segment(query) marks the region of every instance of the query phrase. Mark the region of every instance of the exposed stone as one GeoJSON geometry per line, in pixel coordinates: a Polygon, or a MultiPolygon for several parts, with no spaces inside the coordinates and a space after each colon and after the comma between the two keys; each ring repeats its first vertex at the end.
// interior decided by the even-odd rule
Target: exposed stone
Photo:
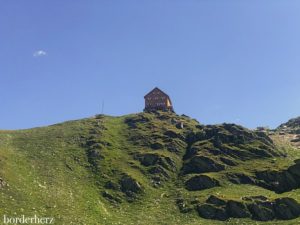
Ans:
{"type": "Polygon", "coordinates": [[[189,207],[187,202],[183,199],[178,199],[177,198],[176,203],[181,213],[187,213],[193,210],[191,207],[189,207]]]}
{"type": "Polygon", "coordinates": [[[251,215],[246,206],[244,203],[231,200],[230,199],[227,203],[226,208],[227,211],[229,216],[231,217],[238,218],[246,218],[251,216],[251,215]]]}
{"type": "Polygon", "coordinates": [[[168,179],[170,177],[168,173],[162,166],[158,165],[152,167],[148,170],[150,174],[157,174],[164,177],[168,179]]]}
{"type": "Polygon", "coordinates": [[[213,204],[219,206],[224,206],[226,205],[226,201],[214,195],[212,195],[205,201],[208,203],[213,204]]]}
{"type": "Polygon", "coordinates": [[[196,173],[215,172],[220,171],[225,169],[225,166],[221,164],[218,163],[212,159],[208,157],[202,156],[194,156],[190,161],[186,162],[182,169],[184,174],[192,173],[196,173]]]}
{"type": "Polygon", "coordinates": [[[228,180],[233,183],[236,184],[255,184],[255,179],[243,173],[229,173],[228,175],[227,173],[228,180]]]}
{"type": "Polygon", "coordinates": [[[137,128],[137,124],[140,123],[145,123],[150,121],[151,120],[147,117],[141,114],[140,114],[138,115],[137,115],[133,117],[127,118],[125,121],[125,123],[127,123],[129,127],[133,128],[137,128]]]}
{"type": "Polygon", "coordinates": [[[222,207],[218,207],[210,204],[204,203],[206,204],[198,205],[197,207],[197,211],[199,215],[200,216],[206,219],[213,219],[220,220],[224,221],[229,218],[227,212],[226,214],[226,209],[222,207]]]}
{"type": "Polygon", "coordinates": [[[101,156],[101,154],[100,149],[90,149],[89,152],[89,157],[94,158],[103,158],[103,156],[101,156]]]}
{"type": "Polygon", "coordinates": [[[288,168],[288,171],[293,175],[299,177],[300,180],[300,163],[296,163],[298,164],[293,165],[288,168]]]}
{"type": "Polygon", "coordinates": [[[294,178],[294,173],[297,173],[297,167],[291,169],[280,171],[268,171],[270,170],[256,172],[256,178],[258,179],[257,183],[258,185],[263,187],[274,191],[277,193],[282,193],[294,189],[298,188],[300,184],[297,180],[298,180],[295,176],[294,178]],[[288,172],[291,171],[292,173],[288,172]]]}
{"type": "Polygon", "coordinates": [[[120,188],[119,184],[117,184],[111,181],[110,181],[106,182],[106,184],[104,186],[105,188],[115,190],[119,190],[120,188]]]}
{"type": "Polygon", "coordinates": [[[136,194],[142,192],[142,188],[140,184],[134,179],[131,177],[127,175],[125,175],[121,178],[120,183],[122,192],[124,192],[127,196],[132,197],[133,194],[136,194]]]}
{"type": "Polygon", "coordinates": [[[142,165],[147,166],[160,165],[166,169],[172,171],[176,171],[176,165],[174,161],[169,157],[165,156],[155,153],[147,153],[143,154],[140,154],[135,156],[136,159],[140,161],[142,165]]]}
{"type": "Polygon", "coordinates": [[[102,196],[106,198],[108,200],[115,203],[121,203],[122,201],[120,198],[112,195],[106,191],[105,190],[102,194],[102,196]]]}
{"type": "Polygon", "coordinates": [[[142,165],[147,166],[151,166],[156,164],[160,157],[158,154],[154,154],[150,153],[149,154],[145,154],[139,155],[134,158],[138,159],[141,163],[142,165]]]}
{"type": "Polygon", "coordinates": [[[252,218],[256,220],[263,221],[269,221],[275,219],[275,214],[273,210],[273,204],[274,203],[270,202],[267,204],[263,202],[256,202],[254,203],[250,203],[248,206],[248,208],[252,215],[252,218]]]}
{"type": "Polygon", "coordinates": [[[300,204],[292,198],[283,198],[275,199],[275,201],[269,201],[266,197],[260,196],[244,197],[243,200],[245,201],[227,200],[227,201],[219,198],[215,196],[210,196],[204,204],[198,204],[197,209],[200,216],[207,219],[225,220],[228,218],[251,218],[255,220],[264,221],[270,221],[275,219],[286,220],[292,219],[296,218],[300,216],[300,204]]]}
{"type": "Polygon", "coordinates": [[[218,181],[215,179],[205,175],[196,175],[188,180],[185,184],[187,190],[192,191],[207,189],[215,187],[220,185],[218,181]]]}
{"type": "Polygon", "coordinates": [[[293,199],[291,198],[278,198],[280,199],[276,199],[275,202],[276,203],[274,207],[276,213],[276,217],[279,219],[287,220],[296,218],[297,217],[300,215],[300,204],[293,199]]]}

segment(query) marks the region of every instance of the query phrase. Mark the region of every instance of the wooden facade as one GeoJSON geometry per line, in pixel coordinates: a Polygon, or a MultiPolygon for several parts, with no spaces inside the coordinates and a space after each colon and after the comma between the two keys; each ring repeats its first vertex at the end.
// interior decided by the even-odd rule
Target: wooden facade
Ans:
{"type": "Polygon", "coordinates": [[[169,96],[158,88],[156,87],[146,95],[144,96],[145,102],[145,107],[144,111],[155,111],[160,110],[165,111],[169,111],[174,112],[171,100],[169,96]]]}

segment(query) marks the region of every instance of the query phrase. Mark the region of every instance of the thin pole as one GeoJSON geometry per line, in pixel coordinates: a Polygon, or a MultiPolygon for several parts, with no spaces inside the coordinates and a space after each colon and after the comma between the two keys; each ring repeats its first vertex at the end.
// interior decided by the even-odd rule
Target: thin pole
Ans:
{"type": "Polygon", "coordinates": [[[104,112],[104,99],[102,102],[102,105],[101,114],[105,113],[104,112]]]}

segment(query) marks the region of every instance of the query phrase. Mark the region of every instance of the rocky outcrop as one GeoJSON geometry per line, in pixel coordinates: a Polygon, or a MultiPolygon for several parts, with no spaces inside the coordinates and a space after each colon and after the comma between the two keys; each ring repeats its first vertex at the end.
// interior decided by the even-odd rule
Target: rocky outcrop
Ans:
{"type": "Polygon", "coordinates": [[[205,203],[205,204],[198,205],[196,209],[200,217],[207,219],[212,219],[219,220],[223,221],[228,219],[229,217],[227,213],[225,208],[223,207],[218,207],[218,206],[205,203]]]}
{"type": "Polygon", "coordinates": [[[107,191],[103,191],[102,194],[102,196],[108,200],[109,201],[113,203],[121,203],[122,201],[120,197],[116,196],[115,196],[111,194],[107,191]]]}
{"type": "Polygon", "coordinates": [[[203,156],[199,156],[197,155],[193,157],[190,160],[185,163],[182,169],[182,172],[185,174],[192,173],[196,173],[215,172],[220,171],[225,169],[225,166],[221,164],[220,164],[211,158],[210,158],[203,156]]]}
{"type": "Polygon", "coordinates": [[[239,165],[239,162],[257,158],[265,158],[277,156],[281,156],[281,154],[276,148],[272,141],[266,134],[255,132],[234,124],[224,124],[218,125],[199,126],[199,129],[188,134],[186,140],[188,147],[184,159],[184,163],[182,169],[182,174],[196,173],[217,172],[225,169],[229,166],[235,166],[239,165]]]}
{"type": "Polygon", "coordinates": [[[146,123],[150,121],[150,118],[146,116],[144,115],[146,114],[137,114],[139,115],[134,115],[136,116],[126,118],[125,123],[131,128],[137,128],[137,125],[140,123],[146,123]]]}
{"type": "Polygon", "coordinates": [[[210,196],[205,203],[196,205],[196,209],[199,215],[200,216],[207,219],[223,220],[227,220],[229,218],[250,218],[254,220],[265,221],[270,221],[275,219],[284,220],[288,220],[296,218],[300,216],[300,204],[292,198],[279,198],[272,201],[262,196],[258,196],[243,198],[243,201],[229,200],[222,199],[215,196],[210,196]]]}
{"type": "Polygon", "coordinates": [[[191,191],[195,191],[200,190],[212,188],[218,186],[220,186],[219,181],[206,175],[197,175],[195,176],[194,176],[185,182],[185,186],[187,190],[191,191]]]}
{"type": "Polygon", "coordinates": [[[125,193],[128,197],[135,197],[135,195],[141,193],[143,190],[141,185],[134,179],[128,175],[123,175],[119,183],[120,183],[121,191],[125,193]]]}
{"type": "Polygon", "coordinates": [[[289,120],[289,121],[280,125],[276,130],[280,132],[288,133],[293,134],[300,134],[300,117],[295,118],[289,120]]]}
{"type": "Polygon", "coordinates": [[[299,160],[295,160],[295,164],[291,166],[286,170],[278,171],[271,170],[259,171],[256,172],[257,185],[274,191],[277,193],[281,193],[293,190],[294,189],[300,188],[300,164],[299,160]]]}
{"type": "Polygon", "coordinates": [[[190,207],[188,203],[184,199],[180,198],[176,200],[176,204],[181,213],[187,213],[192,211],[193,209],[194,208],[190,207]]]}
{"type": "Polygon", "coordinates": [[[256,182],[255,178],[251,177],[251,176],[244,173],[228,173],[227,175],[227,179],[231,182],[235,184],[256,184],[256,182]]]}
{"type": "Polygon", "coordinates": [[[228,213],[229,217],[238,218],[249,218],[251,215],[245,203],[232,200],[228,200],[226,206],[226,212],[228,213]]]}
{"type": "Polygon", "coordinates": [[[300,160],[295,160],[295,164],[289,167],[285,170],[270,170],[256,171],[254,175],[243,173],[227,173],[226,176],[229,181],[235,184],[250,184],[259,186],[273,191],[277,193],[282,193],[296,189],[300,188],[300,160]]]}
{"type": "Polygon", "coordinates": [[[150,166],[159,165],[163,167],[168,170],[172,171],[176,171],[176,165],[174,161],[169,157],[161,155],[157,153],[147,153],[143,154],[137,154],[135,157],[141,164],[147,167],[150,166]]]}

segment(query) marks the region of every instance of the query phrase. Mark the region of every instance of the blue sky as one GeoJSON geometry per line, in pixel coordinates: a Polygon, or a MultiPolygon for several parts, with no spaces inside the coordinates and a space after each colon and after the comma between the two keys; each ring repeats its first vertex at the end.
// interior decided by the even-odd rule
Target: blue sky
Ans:
{"type": "Polygon", "coordinates": [[[144,101],[143,96],[155,86],[159,87],[171,96],[177,114],[186,114],[205,124],[232,122],[251,128],[262,125],[276,126],[292,117],[300,116],[300,2],[296,0],[251,0],[247,1],[229,0],[116,0],[76,0],[28,0],[24,1],[11,0],[1,1],[0,18],[0,129],[20,129],[47,125],[73,119],[88,117],[101,112],[102,101],[104,101],[104,114],[121,115],[143,111],[144,101]]]}

